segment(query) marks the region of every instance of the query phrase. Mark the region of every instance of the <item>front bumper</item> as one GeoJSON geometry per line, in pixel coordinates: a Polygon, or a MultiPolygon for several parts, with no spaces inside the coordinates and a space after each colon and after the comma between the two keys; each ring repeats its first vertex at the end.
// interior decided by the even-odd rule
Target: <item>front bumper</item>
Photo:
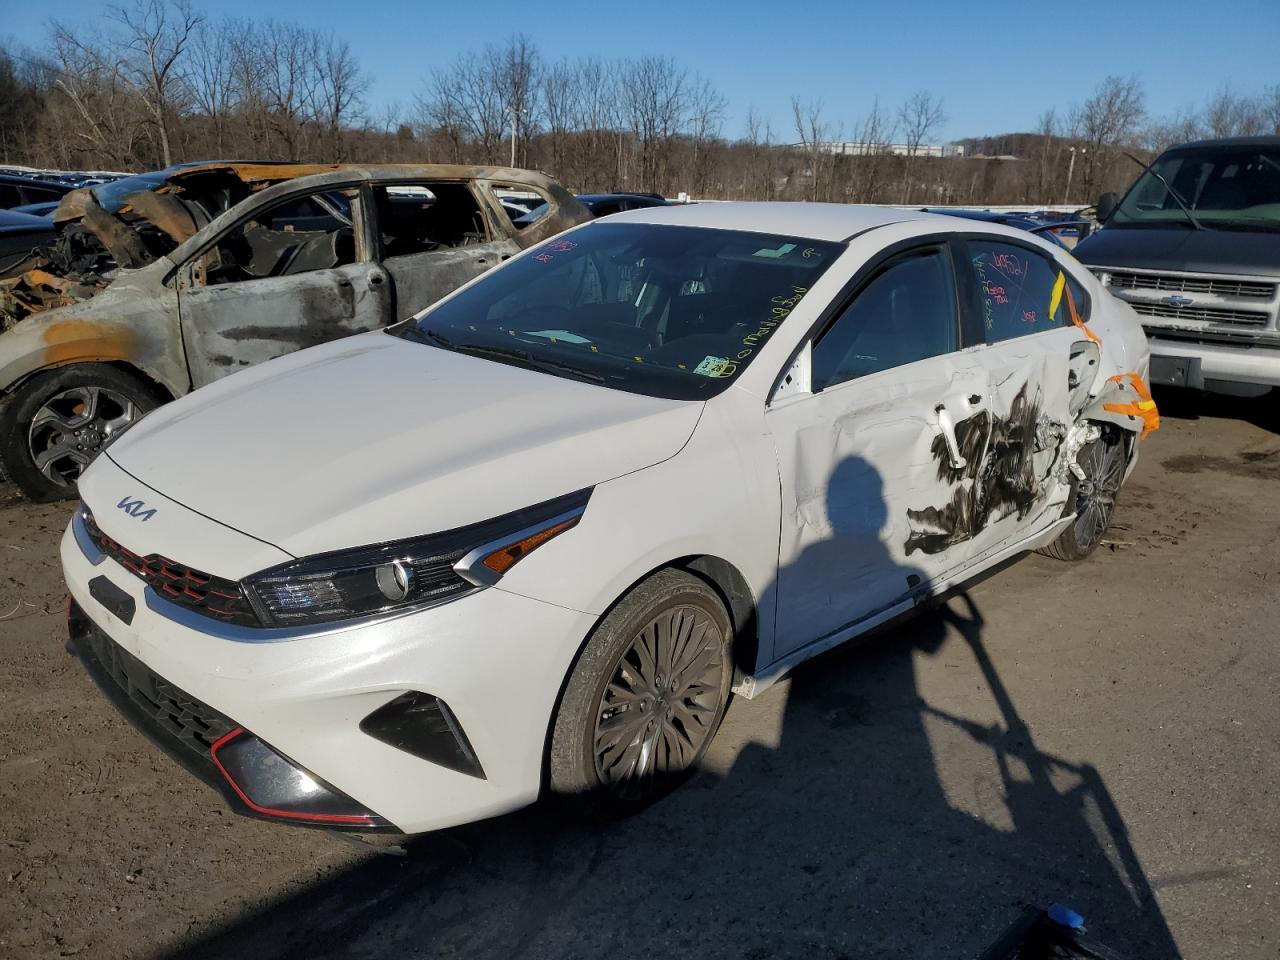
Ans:
{"type": "Polygon", "coordinates": [[[1280,385],[1280,345],[1256,342],[1228,343],[1161,337],[1158,331],[1150,330],[1148,334],[1152,365],[1151,383],[1203,389],[1207,380],[1273,386],[1280,385]]]}
{"type": "Polygon", "coordinates": [[[228,639],[199,628],[198,617],[173,618],[153,590],[109,557],[87,555],[69,526],[60,550],[73,605],[73,647],[102,687],[128,717],[201,779],[217,788],[237,812],[279,818],[262,810],[220,771],[213,745],[237,729],[294,767],[354,805],[356,821],[311,821],[315,825],[361,830],[428,831],[508,812],[535,801],[541,787],[546,738],[560,685],[595,617],[491,588],[405,616],[277,642],[247,642],[228,639]],[[465,732],[464,743],[477,762],[473,771],[424,758],[424,751],[391,735],[361,728],[362,722],[415,694],[447,704],[447,721],[465,732]],[[158,719],[141,716],[126,687],[110,677],[110,663],[136,663],[210,726],[199,750],[175,749],[171,736],[157,736],[158,719]]]}

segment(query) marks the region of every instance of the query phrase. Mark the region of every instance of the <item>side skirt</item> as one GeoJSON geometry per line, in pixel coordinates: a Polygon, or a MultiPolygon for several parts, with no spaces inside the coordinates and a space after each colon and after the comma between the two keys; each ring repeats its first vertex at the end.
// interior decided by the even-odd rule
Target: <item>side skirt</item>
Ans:
{"type": "Polygon", "coordinates": [[[735,694],[752,700],[783,678],[799,664],[860,636],[890,621],[908,614],[927,600],[934,598],[1020,553],[1033,551],[1050,543],[1076,519],[1066,515],[1041,531],[1005,547],[998,547],[966,568],[950,576],[925,584],[909,595],[811,642],[779,659],[754,675],[745,676],[731,688],[735,694]]]}

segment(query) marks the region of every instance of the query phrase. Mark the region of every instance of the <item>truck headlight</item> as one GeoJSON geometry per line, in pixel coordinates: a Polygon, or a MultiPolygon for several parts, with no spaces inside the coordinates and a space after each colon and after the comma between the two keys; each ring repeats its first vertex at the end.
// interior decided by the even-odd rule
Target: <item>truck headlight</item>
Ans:
{"type": "Polygon", "coordinates": [[[578,524],[592,490],[587,489],[488,521],[437,534],[317,555],[284,564],[247,577],[242,583],[247,598],[264,626],[278,627],[325,623],[373,616],[428,605],[495,583],[514,565],[539,546],[578,524]]]}

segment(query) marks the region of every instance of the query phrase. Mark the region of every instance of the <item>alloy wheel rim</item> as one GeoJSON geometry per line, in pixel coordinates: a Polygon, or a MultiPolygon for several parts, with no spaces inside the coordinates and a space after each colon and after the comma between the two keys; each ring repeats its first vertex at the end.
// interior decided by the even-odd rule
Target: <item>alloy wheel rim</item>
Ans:
{"type": "Polygon", "coordinates": [[[49,398],[33,417],[28,433],[28,445],[32,462],[41,475],[60,487],[71,487],[84,469],[113,437],[137,419],[139,412],[134,401],[115,391],[99,387],[80,386],[67,389],[49,398]]]}
{"type": "Polygon", "coordinates": [[[724,635],[719,625],[703,610],[691,605],[681,605],[659,613],[640,630],[615,665],[596,708],[592,753],[598,780],[623,796],[643,795],[660,777],[678,774],[692,766],[709,739],[719,709],[725,665],[724,635]]]}
{"type": "Polygon", "coordinates": [[[1121,443],[1106,443],[1101,440],[1094,444],[1085,458],[1078,462],[1085,474],[1085,479],[1080,482],[1077,493],[1077,517],[1074,525],[1077,543],[1081,546],[1089,546],[1099,540],[1107,528],[1114,509],[1116,496],[1121,485],[1124,463],[1121,443]]]}

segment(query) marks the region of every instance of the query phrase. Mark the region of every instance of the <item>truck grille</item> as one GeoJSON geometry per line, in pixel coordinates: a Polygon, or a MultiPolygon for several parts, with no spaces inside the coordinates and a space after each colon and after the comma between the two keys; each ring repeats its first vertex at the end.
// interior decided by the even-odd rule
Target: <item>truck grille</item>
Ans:
{"type": "Polygon", "coordinates": [[[86,506],[82,516],[85,529],[92,541],[101,551],[154,589],[159,596],[187,609],[223,622],[259,627],[259,621],[237,583],[210,575],[156,554],[140,556],[105,534],[98,526],[86,506]]]}
{"type": "Polygon", "coordinates": [[[1211,307],[1179,307],[1163,303],[1134,300],[1127,300],[1130,306],[1141,315],[1188,321],[1197,321],[1209,323],[1244,324],[1263,326],[1271,319],[1269,313],[1211,307]]]}
{"type": "Polygon", "coordinates": [[[1117,289],[1142,290],[1210,294],[1221,296],[1269,300],[1276,294],[1276,284],[1258,281],[1250,281],[1200,276],[1182,276],[1144,273],[1129,271],[1108,271],[1110,278],[1110,287],[1117,289]]]}

